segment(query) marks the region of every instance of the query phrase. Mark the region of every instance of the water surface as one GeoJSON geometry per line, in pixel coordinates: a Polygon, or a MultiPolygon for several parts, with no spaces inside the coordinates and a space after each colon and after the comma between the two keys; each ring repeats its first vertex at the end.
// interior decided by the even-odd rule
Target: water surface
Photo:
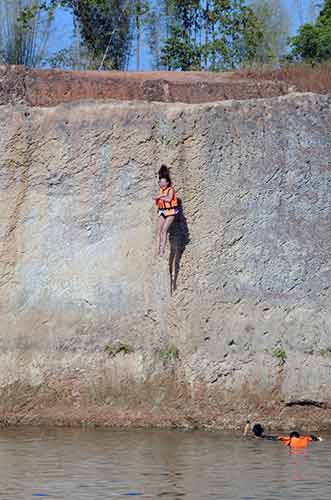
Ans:
{"type": "Polygon", "coordinates": [[[11,429],[0,432],[0,498],[8,500],[15,499],[34,499],[38,498],[72,500],[123,499],[133,497],[144,499],[187,500],[208,500],[212,499],[239,500],[307,499],[312,500],[325,500],[331,497],[331,440],[312,444],[309,449],[294,453],[280,443],[260,440],[245,440],[231,434],[169,431],[129,431],[56,429],[52,430],[23,430],[11,429]]]}

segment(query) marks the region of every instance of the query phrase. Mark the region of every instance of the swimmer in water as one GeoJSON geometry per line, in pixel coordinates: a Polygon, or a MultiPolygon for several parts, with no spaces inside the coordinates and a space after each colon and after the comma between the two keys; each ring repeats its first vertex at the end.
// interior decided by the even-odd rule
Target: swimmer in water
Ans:
{"type": "Polygon", "coordinates": [[[310,435],[306,435],[302,436],[296,431],[292,431],[289,436],[278,436],[277,439],[283,443],[285,445],[290,447],[291,448],[306,448],[311,442],[315,441],[322,441],[322,438],[319,437],[312,434],[310,435]]]}
{"type": "Polygon", "coordinates": [[[296,431],[291,432],[289,435],[282,435],[276,436],[270,435],[266,435],[263,428],[261,424],[257,423],[252,427],[252,432],[255,437],[270,440],[277,440],[288,446],[292,448],[303,448],[308,446],[310,442],[322,441],[322,438],[314,435],[313,434],[309,435],[300,436],[300,434],[296,431]]]}

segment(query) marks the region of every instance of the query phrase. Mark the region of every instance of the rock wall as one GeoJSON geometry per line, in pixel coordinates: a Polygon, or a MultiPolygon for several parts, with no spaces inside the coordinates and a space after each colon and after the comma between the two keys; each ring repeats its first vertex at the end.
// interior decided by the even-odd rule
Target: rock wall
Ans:
{"type": "Polygon", "coordinates": [[[292,94],[279,97],[200,104],[92,101],[33,108],[24,104],[7,104],[0,107],[0,388],[0,413],[3,423],[80,423],[238,427],[248,416],[277,427],[295,424],[329,428],[331,400],[330,225],[331,194],[331,97],[311,94],[292,94]],[[156,173],[161,162],[169,164],[183,209],[171,232],[166,259],[155,258],[153,252],[156,215],[151,198],[157,188],[156,173]],[[121,341],[124,352],[109,356],[121,341]]]}

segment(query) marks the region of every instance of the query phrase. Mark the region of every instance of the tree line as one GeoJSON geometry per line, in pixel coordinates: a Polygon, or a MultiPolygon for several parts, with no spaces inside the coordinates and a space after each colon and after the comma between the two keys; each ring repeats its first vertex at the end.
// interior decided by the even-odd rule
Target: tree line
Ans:
{"type": "Polygon", "coordinates": [[[137,70],[141,70],[141,62],[147,46],[151,62],[150,69],[223,71],[259,64],[275,64],[303,61],[313,63],[331,60],[331,0],[315,1],[292,0],[292,15],[295,8],[301,24],[296,35],[290,37],[290,18],[282,0],[70,0],[0,0],[0,62],[33,66],[45,65],[70,69],[126,70],[130,63],[137,70]],[[72,44],[52,55],[48,55],[50,35],[55,13],[58,8],[69,9],[74,21],[75,38],[72,44]]]}

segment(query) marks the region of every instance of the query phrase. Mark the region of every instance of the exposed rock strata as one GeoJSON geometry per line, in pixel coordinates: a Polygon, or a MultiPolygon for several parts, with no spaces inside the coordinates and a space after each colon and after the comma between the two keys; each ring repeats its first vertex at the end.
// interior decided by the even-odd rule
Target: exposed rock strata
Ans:
{"type": "Polygon", "coordinates": [[[235,427],[248,415],[277,426],[308,422],[317,427],[329,426],[331,394],[330,232],[331,184],[331,97],[293,94],[283,97],[195,105],[127,102],[88,102],[41,108],[7,104],[0,107],[0,315],[1,319],[0,358],[1,414],[4,422],[91,422],[124,424],[197,425],[235,427]],[[161,161],[170,164],[184,212],[171,235],[171,253],[164,261],[153,258],[153,237],[156,215],[150,199],[156,188],[155,174],[161,161]],[[134,348],[133,353],[112,358],[103,350],[118,339],[134,348]]]}

